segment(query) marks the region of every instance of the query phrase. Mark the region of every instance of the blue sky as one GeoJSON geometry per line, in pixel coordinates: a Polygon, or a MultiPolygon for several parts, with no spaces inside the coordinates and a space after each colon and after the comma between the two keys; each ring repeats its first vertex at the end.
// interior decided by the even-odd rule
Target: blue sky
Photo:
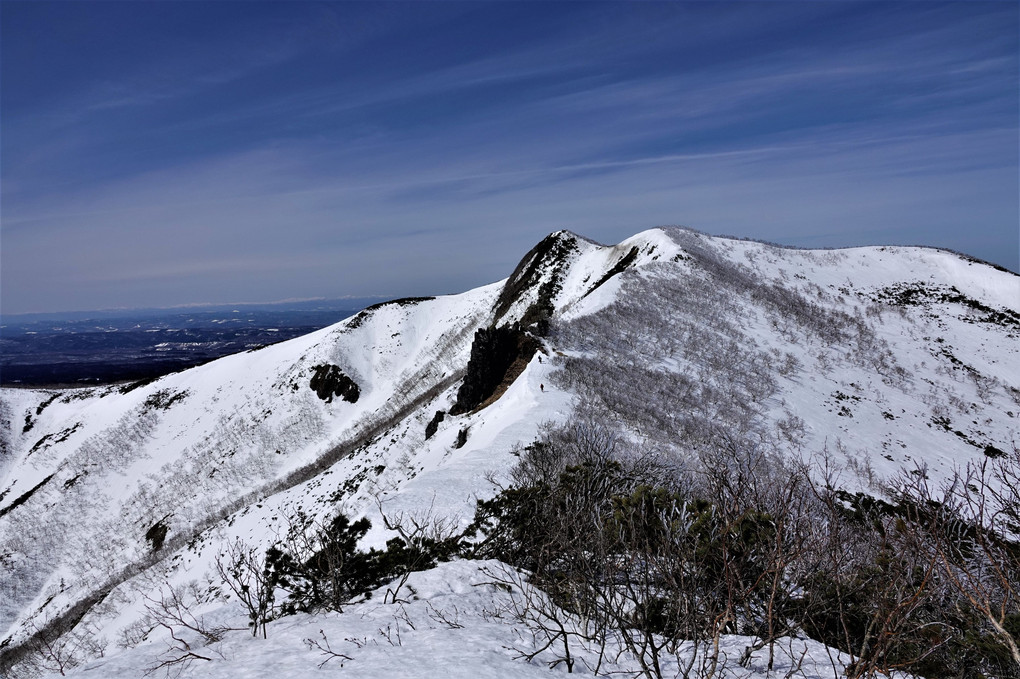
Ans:
{"type": "Polygon", "coordinates": [[[953,248],[1018,270],[1018,4],[1014,2],[790,2],[559,3],[65,2],[3,0],[0,6],[1,311],[11,313],[346,296],[438,294],[463,290],[505,277],[534,242],[562,227],[612,243],[652,226],[673,224],[811,248],[871,244],[919,244],[953,248]]]}

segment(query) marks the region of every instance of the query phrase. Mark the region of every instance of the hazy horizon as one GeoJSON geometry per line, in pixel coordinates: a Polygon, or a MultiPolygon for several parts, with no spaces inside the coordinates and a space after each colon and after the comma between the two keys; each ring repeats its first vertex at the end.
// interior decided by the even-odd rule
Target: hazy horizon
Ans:
{"type": "Polygon", "coordinates": [[[195,313],[229,313],[234,310],[243,311],[260,311],[271,310],[290,311],[306,308],[359,309],[377,302],[394,298],[386,296],[367,296],[361,297],[348,296],[329,299],[317,298],[240,302],[201,302],[160,307],[112,307],[97,309],[61,310],[46,312],[0,313],[0,318],[5,322],[31,322],[37,320],[53,320],[77,318],[85,318],[88,313],[106,317],[123,317],[140,316],[145,314],[164,315],[195,313]]]}
{"type": "MultiPolygon", "coordinates": [[[[161,306],[111,307],[92,309],[61,309],[43,312],[31,311],[7,313],[0,310],[0,317],[3,321],[50,320],[93,314],[117,316],[130,316],[148,313],[165,314],[193,312],[216,312],[225,313],[232,307],[239,307],[247,309],[266,307],[279,307],[283,309],[292,309],[315,303],[333,308],[340,308],[337,304],[349,302],[352,308],[362,308],[376,302],[397,299],[400,295],[367,295],[361,296],[347,295],[333,298],[320,297],[243,301],[204,301],[161,306]]],[[[431,296],[468,292],[466,290],[435,293],[431,296]]],[[[845,248],[833,247],[820,247],[819,250],[837,250],[845,248]]],[[[919,245],[903,244],[899,247],[935,247],[919,245]]],[[[729,235],[717,235],[721,238],[748,238],[729,235]]],[[[1003,266],[992,262],[975,258],[995,266],[1003,266]]],[[[951,250],[967,256],[974,257],[968,253],[951,250]]],[[[1020,275],[1017,270],[1004,267],[1014,273],[1020,275]]],[[[785,246],[796,249],[801,249],[797,246],[785,246]]],[[[500,279],[487,282],[493,283],[500,279]]]]}

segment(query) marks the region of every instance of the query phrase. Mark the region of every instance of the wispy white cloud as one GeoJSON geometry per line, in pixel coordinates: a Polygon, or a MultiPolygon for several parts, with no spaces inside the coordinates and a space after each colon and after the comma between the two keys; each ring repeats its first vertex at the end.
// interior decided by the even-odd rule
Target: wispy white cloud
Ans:
{"type": "Polygon", "coordinates": [[[863,237],[875,242],[930,242],[960,249],[972,238],[962,227],[986,229],[1012,207],[1003,204],[1010,170],[967,166],[967,155],[1017,139],[1009,130],[934,139],[927,137],[873,140],[869,143],[751,147],[728,152],[668,155],[480,174],[472,168],[448,167],[428,178],[416,166],[403,171],[388,162],[389,174],[364,177],[343,170],[325,177],[318,167],[303,166],[304,149],[280,149],[133,178],[94,194],[72,196],[17,213],[3,243],[23,256],[5,264],[5,295],[43,307],[48,296],[75,290],[82,306],[94,306],[116,289],[164,304],[189,294],[212,300],[255,300],[277,298],[283,290],[296,296],[452,292],[506,276],[518,256],[549,231],[567,227],[604,241],[615,241],[655,224],[682,223],[717,232],[756,236],[793,244],[828,245],[860,244],[863,237]],[[49,290],[35,286],[38,261],[46,261],[49,290]],[[910,171],[918,161],[932,168],[933,179],[910,171]],[[297,182],[276,173],[284,166],[303,179],[297,182]]]}

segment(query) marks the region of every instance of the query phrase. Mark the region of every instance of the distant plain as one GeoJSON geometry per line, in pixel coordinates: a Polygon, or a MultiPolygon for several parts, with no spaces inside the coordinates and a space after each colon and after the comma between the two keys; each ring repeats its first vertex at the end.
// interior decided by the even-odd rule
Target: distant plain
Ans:
{"type": "Polygon", "coordinates": [[[340,321],[381,298],[352,298],[287,304],[222,306],[194,308],[127,310],[7,316],[0,323],[0,384],[6,386],[40,387],[45,386],[82,386],[149,379],[198,365],[225,355],[254,349],[305,334],[340,321]]]}

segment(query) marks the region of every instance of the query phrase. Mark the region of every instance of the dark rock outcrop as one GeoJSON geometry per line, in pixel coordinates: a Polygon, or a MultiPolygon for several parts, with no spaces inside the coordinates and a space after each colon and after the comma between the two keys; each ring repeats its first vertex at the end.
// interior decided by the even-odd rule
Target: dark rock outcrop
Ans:
{"type": "Polygon", "coordinates": [[[432,420],[426,425],[425,432],[425,439],[427,440],[433,436],[437,432],[439,424],[442,422],[446,415],[445,411],[440,410],[435,413],[435,415],[432,420]]]}
{"type": "Polygon", "coordinates": [[[335,395],[346,401],[356,403],[360,395],[360,389],[354,381],[340,370],[339,366],[330,364],[315,365],[315,369],[309,385],[319,398],[329,403],[335,395]]]}
{"type": "Polygon", "coordinates": [[[451,416],[466,413],[479,407],[497,392],[501,386],[505,389],[520,373],[538,348],[538,342],[522,330],[518,324],[514,325],[480,329],[476,331],[464,381],[459,390],[456,402],[450,411],[451,416]]]}

